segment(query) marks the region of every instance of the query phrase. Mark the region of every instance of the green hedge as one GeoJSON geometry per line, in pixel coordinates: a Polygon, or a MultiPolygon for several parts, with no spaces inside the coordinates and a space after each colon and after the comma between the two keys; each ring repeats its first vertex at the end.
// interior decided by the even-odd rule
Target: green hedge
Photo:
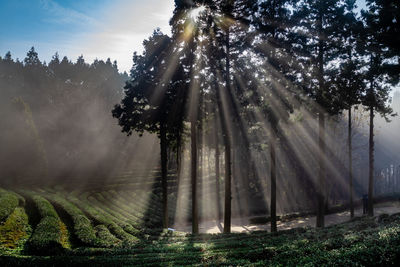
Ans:
{"type": "Polygon", "coordinates": [[[55,196],[49,196],[49,199],[62,208],[72,219],[74,226],[74,232],[77,238],[85,245],[95,246],[100,245],[96,237],[95,231],[92,226],[91,222],[79,208],[73,204],[61,197],[53,195],[55,196]]]}
{"type": "Polygon", "coordinates": [[[99,241],[100,242],[101,240],[101,243],[103,246],[110,247],[118,245],[121,241],[110,233],[109,229],[106,226],[102,225],[98,225],[94,228],[99,241]]]}
{"type": "Polygon", "coordinates": [[[62,251],[63,247],[62,242],[61,223],[60,219],[57,213],[51,203],[41,196],[35,195],[32,199],[38,211],[41,218],[40,221],[36,227],[30,240],[29,243],[30,250],[38,254],[56,254],[62,251]]]}
{"type": "Polygon", "coordinates": [[[84,210],[94,220],[99,224],[105,224],[110,231],[110,232],[118,238],[124,241],[124,242],[133,243],[138,241],[138,238],[128,233],[119,225],[114,221],[115,219],[114,217],[109,215],[105,212],[97,209],[92,206],[82,199],[78,199],[74,197],[70,197],[69,200],[84,210]]]}
{"type": "Polygon", "coordinates": [[[7,218],[14,210],[18,205],[19,204],[19,200],[17,196],[15,194],[7,192],[2,192],[1,196],[0,197],[0,222],[2,222],[7,219],[7,218]]]}

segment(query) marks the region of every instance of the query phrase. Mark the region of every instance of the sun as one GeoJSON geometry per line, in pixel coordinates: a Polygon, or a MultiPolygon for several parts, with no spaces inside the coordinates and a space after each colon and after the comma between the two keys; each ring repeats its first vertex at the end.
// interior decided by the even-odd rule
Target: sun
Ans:
{"type": "Polygon", "coordinates": [[[189,12],[189,17],[193,20],[197,20],[201,13],[205,11],[205,6],[201,6],[197,7],[193,9],[189,12]]]}

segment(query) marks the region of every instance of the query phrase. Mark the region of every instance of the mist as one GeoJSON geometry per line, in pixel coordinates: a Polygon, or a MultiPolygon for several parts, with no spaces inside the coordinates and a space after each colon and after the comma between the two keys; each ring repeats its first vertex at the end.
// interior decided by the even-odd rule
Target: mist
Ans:
{"type": "Polygon", "coordinates": [[[25,60],[27,63],[16,62],[11,59],[2,61],[0,67],[0,111],[1,115],[0,122],[1,127],[0,140],[0,175],[2,184],[10,186],[18,184],[42,185],[60,183],[73,183],[77,181],[81,184],[94,180],[98,182],[107,180],[133,168],[143,168],[150,158],[157,157],[157,153],[151,150],[152,144],[156,142],[156,137],[147,134],[141,138],[137,135],[129,137],[124,134],[111,114],[112,107],[121,100],[123,87],[129,75],[118,72],[116,62],[97,60],[91,64],[85,63],[83,56],[75,63],[65,57],[61,60],[56,54],[48,65],[41,63],[35,51],[31,50],[30,58],[25,60]]]}

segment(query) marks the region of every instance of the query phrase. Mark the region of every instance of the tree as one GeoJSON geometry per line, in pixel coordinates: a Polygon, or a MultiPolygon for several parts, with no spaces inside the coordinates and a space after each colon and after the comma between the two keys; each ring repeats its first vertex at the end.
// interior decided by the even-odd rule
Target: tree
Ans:
{"type": "Polygon", "coordinates": [[[36,66],[41,65],[41,63],[38,57],[38,53],[35,51],[34,47],[30,47],[32,48],[28,51],[26,58],[24,60],[25,65],[30,66],[36,66]]]}
{"type": "Polygon", "coordinates": [[[363,74],[360,70],[362,67],[361,53],[363,49],[360,47],[361,41],[362,22],[358,19],[354,10],[355,8],[355,0],[345,1],[345,11],[343,19],[342,30],[340,34],[341,41],[343,45],[339,59],[339,69],[335,70],[336,74],[333,82],[336,86],[344,105],[344,109],[348,109],[348,161],[349,183],[350,218],[354,218],[354,205],[353,201],[354,193],[353,181],[352,142],[352,108],[357,105],[360,104],[362,95],[364,93],[365,87],[363,81],[363,74]]]}
{"type": "Polygon", "coordinates": [[[317,214],[316,227],[324,227],[324,217],[326,201],[326,156],[325,123],[326,115],[332,115],[337,114],[342,110],[343,106],[339,99],[340,93],[334,85],[332,76],[333,70],[337,67],[333,63],[340,53],[342,47],[340,38],[341,26],[343,22],[345,9],[343,3],[331,0],[327,1],[302,0],[294,5],[293,25],[297,25],[294,30],[293,39],[292,43],[295,44],[292,48],[293,53],[297,58],[297,72],[301,78],[296,79],[298,86],[303,89],[307,96],[315,102],[313,110],[318,116],[319,127],[318,132],[319,137],[318,142],[319,171],[317,185],[317,214]]]}
{"type": "Polygon", "coordinates": [[[281,135],[278,125],[280,121],[285,121],[289,118],[289,114],[292,110],[293,103],[289,103],[291,87],[292,85],[290,81],[288,63],[288,58],[285,49],[288,45],[288,35],[290,20],[289,1],[285,0],[276,0],[272,1],[262,1],[260,4],[260,15],[255,24],[257,29],[259,30],[261,42],[256,45],[256,51],[265,61],[262,67],[264,71],[265,89],[265,94],[261,95],[266,107],[262,112],[266,115],[266,124],[270,131],[269,137],[270,163],[271,198],[270,202],[271,224],[271,232],[277,232],[276,201],[276,185],[277,181],[276,158],[276,145],[277,141],[281,135]]]}
{"type": "Polygon", "coordinates": [[[368,11],[364,15],[368,17],[368,25],[375,30],[374,35],[376,39],[380,44],[380,52],[385,60],[382,63],[382,70],[391,77],[389,81],[393,84],[400,82],[400,5],[399,1],[387,0],[366,0],[368,11]]]}
{"type": "Polygon", "coordinates": [[[390,81],[386,73],[384,62],[385,57],[384,56],[385,45],[380,38],[381,34],[379,29],[381,25],[376,23],[376,15],[374,12],[374,6],[372,2],[367,2],[368,6],[372,10],[369,12],[362,11],[362,15],[365,23],[365,27],[363,31],[364,47],[364,56],[366,60],[365,82],[367,89],[362,102],[364,106],[368,109],[370,122],[369,125],[369,162],[368,197],[368,206],[367,210],[369,216],[373,216],[374,212],[373,208],[374,178],[374,117],[376,112],[377,112],[388,120],[387,114],[388,115],[392,114],[392,109],[388,105],[390,88],[388,82],[390,81]]]}
{"type": "Polygon", "coordinates": [[[156,30],[151,37],[143,42],[144,46],[144,51],[142,56],[135,53],[133,58],[134,64],[131,70],[130,80],[126,82],[125,91],[125,97],[120,104],[116,105],[112,112],[114,117],[118,118],[122,131],[130,135],[135,131],[142,135],[146,131],[152,133],[156,133],[160,139],[161,169],[162,197],[163,211],[163,227],[168,228],[167,162],[167,152],[168,146],[177,140],[177,136],[183,131],[182,115],[176,107],[180,107],[184,106],[184,99],[178,97],[181,93],[183,80],[181,76],[184,71],[180,68],[171,71],[169,67],[170,62],[169,53],[173,52],[174,46],[169,37],[156,30]]]}
{"type": "Polygon", "coordinates": [[[226,86],[220,86],[216,87],[216,103],[218,108],[223,140],[225,148],[225,177],[224,181],[225,185],[224,214],[224,233],[229,233],[231,230],[231,207],[232,191],[231,187],[232,179],[232,161],[231,150],[233,142],[237,143],[238,136],[242,138],[245,143],[247,143],[247,136],[242,125],[241,126],[239,107],[235,103],[235,94],[238,88],[234,84],[235,71],[232,67],[238,59],[238,55],[248,48],[251,41],[248,39],[250,26],[248,20],[252,15],[256,7],[256,1],[236,1],[228,0],[222,1],[207,2],[207,13],[204,17],[207,24],[207,30],[205,32],[211,40],[209,41],[210,49],[214,52],[210,55],[213,59],[213,70],[219,70],[220,74],[213,76],[226,86]],[[230,113],[232,117],[233,123],[229,125],[228,120],[230,113]],[[236,136],[231,133],[236,129],[240,132],[236,136]],[[224,21],[218,24],[218,20],[224,21]],[[246,23],[240,23],[246,19],[246,23]]]}

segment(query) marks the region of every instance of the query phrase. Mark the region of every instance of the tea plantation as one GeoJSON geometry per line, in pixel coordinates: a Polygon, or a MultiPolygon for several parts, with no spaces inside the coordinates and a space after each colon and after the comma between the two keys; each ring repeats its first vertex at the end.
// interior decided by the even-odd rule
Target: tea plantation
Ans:
{"type": "Polygon", "coordinates": [[[160,207],[158,196],[150,193],[146,194],[141,190],[124,189],[112,187],[97,191],[69,191],[59,187],[30,190],[10,190],[0,189],[0,266],[74,266],[88,264],[92,266],[273,266],[396,266],[400,261],[400,214],[384,215],[373,218],[357,218],[349,222],[318,230],[311,228],[297,228],[272,234],[264,231],[232,234],[208,234],[192,235],[185,233],[160,230],[160,207]]]}

